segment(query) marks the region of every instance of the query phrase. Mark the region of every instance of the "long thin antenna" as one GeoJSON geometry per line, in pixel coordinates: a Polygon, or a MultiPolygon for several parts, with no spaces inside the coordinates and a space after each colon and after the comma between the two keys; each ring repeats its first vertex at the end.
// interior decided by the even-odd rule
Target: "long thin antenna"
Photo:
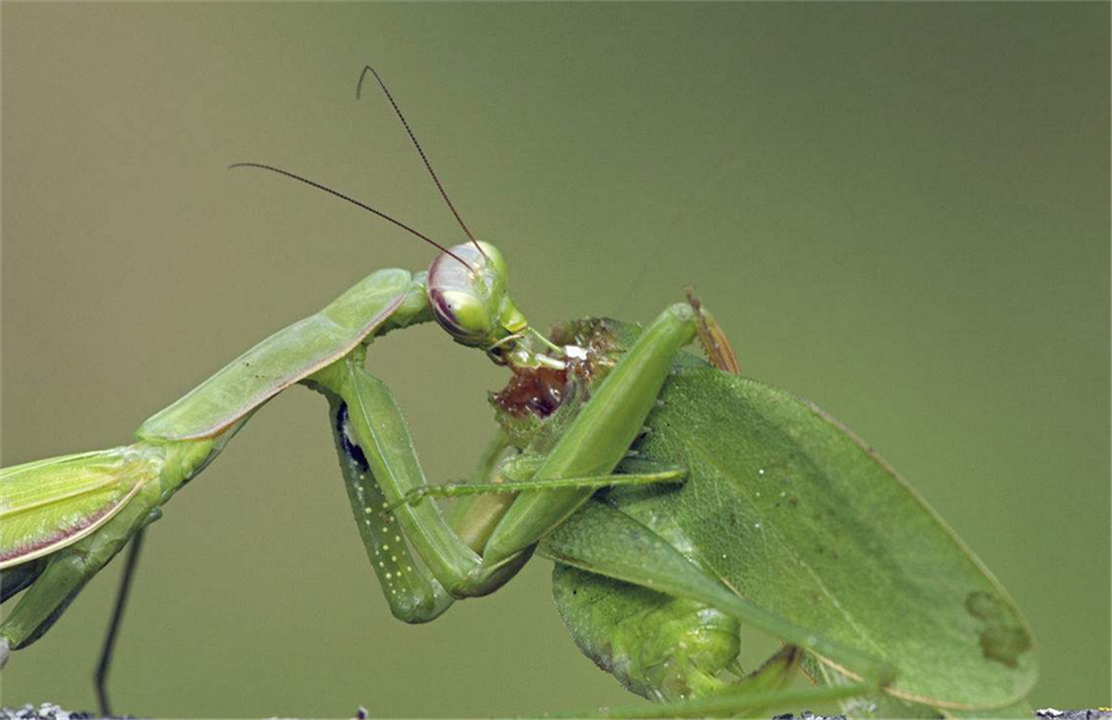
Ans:
{"type": "Polygon", "coordinates": [[[293,179],[316,188],[372,213],[386,220],[420,238],[461,263],[472,272],[476,271],[470,264],[447,248],[429,237],[406,224],[360,201],[322,184],[288,171],[269,165],[248,162],[232,164],[228,169],[247,168],[255,168],[270,171],[293,179]]]}
{"type": "Polygon", "coordinates": [[[386,96],[404,127],[444,200],[467,236],[485,258],[485,253],[453,204],[423,149],[395,100],[382,79],[375,69],[368,64],[362,71],[357,87],[356,98],[360,99],[362,85],[367,73],[371,73],[386,96]]]}

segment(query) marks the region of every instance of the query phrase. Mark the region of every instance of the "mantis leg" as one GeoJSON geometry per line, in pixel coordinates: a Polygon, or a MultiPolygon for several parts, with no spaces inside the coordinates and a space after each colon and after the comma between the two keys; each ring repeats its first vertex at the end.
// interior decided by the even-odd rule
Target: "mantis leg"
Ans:
{"type": "MultiPolygon", "coordinates": [[[[311,377],[313,385],[339,397],[347,408],[351,435],[365,455],[368,469],[380,488],[406,538],[432,574],[455,598],[487,593],[509,579],[538,540],[574,513],[593,494],[596,486],[574,486],[520,495],[499,521],[480,556],[456,535],[435,503],[406,503],[407,495],[428,486],[401,413],[387,386],[362,368],[363,356],[353,352],[311,377]]],[[[641,429],[668,374],[674,354],[697,335],[700,312],[688,304],[677,304],[665,310],[645,331],[561,437],[532,478],[536,481],[566,481],[570,478],[598,478],[612,473],[641,429]]]]}
{"type": "MultiPolygon", "coordinates": [[[[625,457],[631,444],[640,432],[670,371],[675,354],[696,337],[702,314],[690,304],[676,304],[666,309],[650,324],[597,389],[573,421],[562,434],[533,477],[536,481],[609,475],[625,457]]],[[[540,493],[527,493],[520,496],[502,519],[484,549],[484,565],[493,568],[535,543],[566,520],[588,500],[594,491],[591,487],[573,487],[540,493]]]]}
{"type": "Polygon", "coordinates": [[[88,581],[116,555],[138,531],[161,515],[160,506],[212,459],[227,438],[211,438],[194,441],[138,442],[130,446],[49,459],[4,469],[0,474],[4,521],[0,530],[0,545],[4,550],[5,574],[12,573],[16,580],[3,583],[4,599],[26,587],[16,606],[0,626],[0,662],[7,652],[27,646],[36,640],[55,622],[88,581]]]}
{"type": "Polygon", "coordinates": [[[10,597],[20,592],[28,587],[39,577],[46,566],[47,558],[41,558],[16,566],[10,569],[5,569],[0,575],[0,602],[5,601],[10,597]]]}
{"type": "Polygon", "coordinates": [[[361,539],[392,612],[397,618],[410,623],[428,622],[438,616],[452,604],[452,598],[424,565],[412,558],[396,524],[395,516],[378,485],[362,446],[353,440],[348,418],[349,408],[338,395],[325,391],[330,404],[330,422],[343,476],[361,539]]]}
{"type": "Polygon", "coordinates": [[[127,503],[107,522],[85,538],[44,558],[45,564],[41,572],[0,627],[0,637],[6,640],[11,650],[19,649],[35,641],[53,624],[89,580],[122,549],[137,531],[162,515],[159,507],[164,500],[161,484],[157,482],[161,468],[159,463],[152,462],[148,476],[127,503]]]}
{"type": "Polygon", "coordinates": [[[103,643],[100,657],[94,677],[94,683],[100,714],[105,717],[112,717],[107,688],[107,682],[115,646],[137,565],[145,535],[145,527],[141,527],[135,534],[129,545],[124,568],[120,581],[109,626],[103,643]]]}
{"type": "MultiPolygon", "coordinates": [[[[456,536],[435,503],[407,504],[402,502],[409,491],[427,484],[409,433],[396,402],[386,385],[362,368],[363,358],[360,353],[352,353],[312,376],[312,387],[322,391],[339,409],[334,424],[342,466],[354,464],[359,473],[345,472],[355,515],[366,514],[366,500],[381,492],[380,510],[396,509],[390,514],[400,529],[395,542],[367,531],[377,526],[359,522],[364,543],[376,568],[382,552],[391,552],[402,547],[403,538],[410,544],[432,576],[454,596],[460,595],[454,590],[481,566],[480,557],[456,536]]],[[[392,571],[388,578],[383,572],[384,587],[390,596],[396,577],[392,571]]]]}

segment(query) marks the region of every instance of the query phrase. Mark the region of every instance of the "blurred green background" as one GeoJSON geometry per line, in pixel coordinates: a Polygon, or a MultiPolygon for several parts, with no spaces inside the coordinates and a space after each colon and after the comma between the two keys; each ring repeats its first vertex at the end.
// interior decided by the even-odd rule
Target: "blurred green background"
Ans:
{"type": "MultiPolygon", "coordinates": [[[[1109,4],[279,4],[4,4],[2,10],[3,113],[2,432],[4,465],[123,443],[140,422],[267,334],[318,308],[375,267],[422,268],[433,253],[381,221],[279,177],[224,168],[236,160],[275,163],[345,190],[450,243],[463,239],[381,96],[353,97],[360,69],[369,61],[383,72],[469,224],[508,254],[517,299],[537,325],[595,312],[646,321],[692,283],[732,336],[746,372],[817,402],[874,444],[954,526],[1013,594],[1039,636],[1042,673],[1033,704],[1075,708],[1109,703],[1109,4]]],[[[638,701],[579,654],[552,609],[544,560],[495,596],[461,603],[434,624],[411,628],[391,619],[351,522],[320,398],[298,389],[275,400],[168,510],[150,535],[112,676],[117,711],[143,716],[348,716],[362,703],[375,716],[515,715],[638,701]]],[[[501,370],[427,326],[375,345],[369,365],[398,393],[431,478],[461,477],[494,427],[484,394],[505,382],[501,370]]],[[[42,642],[16,655],[2,675],[2,703],[55,701],[75,710],[94,708],[90,678],[120,567],[99,576],[42,642]]]]}

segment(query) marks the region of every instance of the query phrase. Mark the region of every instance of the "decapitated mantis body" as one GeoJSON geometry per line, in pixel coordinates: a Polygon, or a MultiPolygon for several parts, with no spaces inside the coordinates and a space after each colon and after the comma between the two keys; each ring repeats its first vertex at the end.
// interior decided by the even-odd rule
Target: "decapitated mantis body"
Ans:
{"type": "MultiPolygon", "coordinates": [[[[490,593],[509,580],[536,549],[558,562],[557,603],[580,647],[635,691],[666,704],[661,712],[674,714],[741,713],[790,699],[847,698],[887,691],[894,697],[942,708],[1000,707],[1023,696],[1035,672],[1026,628],[1005,595],[978,566],[925,564],[915,572],[959,572],[959,596],[975,598],[970,623],[942,641],[947,659],[986,657],[991,671],[976,686],[937,678],[900,677],[905,666],[921,671],[920,657],[905,662],[902,652],[919,653],[937,624],[925,623],[907,641],[864,616],[847,623],[848,631],[821,614],[779,610],[754,588],[741,587],[734,563],[747,549],[727,526],[713,525],[725,552],[689,522],[746,512],[735,478],[712,478],[716,457],[730,458],[727,448],[691,455],[668,445],[677,438],[657,402],[684,410],[721,401],[715,394],[668,398],[685,384],[670,380],[680,349],[698,337],[717,370],[706,370],[725,398],[747,398],[746,411],[768,419],[766,436],[738,438],[743,458],[754,458],[785,477],[830,479],[825,460],[852,451],[852,445],[794,415],[787,396],[749,398],[750,388],[721,379],[736,365],[718,326],[695,299],[669,307],[633,341],[600,344],[597,334],[569,335],[555,344],[530,328],[508,292],[506,262],[495,246],[473,241],[444,249],[425,274],[383,269],[371,274],[319,312],[271,336],[139,427],[133,445],[29,463],[0,471],[0,563],[4,599],[26,590],[0,628],[0,653],[21,649],[42,635],[87,582],[145,526],[160,516],[162,504],[209,463],[257,409],[283,390],[300,383],[325,395],[340,465],[363,543],[395,617],[411,622],[431,621],[456,599],[490,593]],[[458,343],[477,348],[513,370],[517,384],[502,397],[513,418],[484,460],[478,482],[464,486],[427,484],[401,413],[387,387],[362,367],[368,345],[390,331],[434,320],[458,343]],[[759,670],[746,676],[736,665],[738,621],[760,627],[790,646],[759,670]],[[801,657],[821,687],[786,695],[782,684],[801,657]],[[425,496],[471,495],[447,516],[425,496]],[[607,503],[591,501],[598,489],[613,487],[607,503]],[[636,441],[645,454],[630,457],[636,441]]],[[[909,607],[917,591],[894,571],[878,577],[836,577],[801,560],[802,568],[766,569],[769,574],[817,578],[836,607],[853,606],[854,584],[872,583],[898,607],[909,607]]],[[[874,543],[875,527],[834,510],[831,522],[861,522],[860,544],[874,543]]],[[[938,554],[964,552],[954,538],[945,536],[938,554]]],[[[783,536],[776,541],[803,546],[811,536],[783,536]]],[[[799,492],[807,500],[824,492],[817,484],[799,492]]],[[[880,546],[860,549],[861,556],[885,554],[880,546]]],[[[860,487],[882,499],[882,489],[860,487]]]]}

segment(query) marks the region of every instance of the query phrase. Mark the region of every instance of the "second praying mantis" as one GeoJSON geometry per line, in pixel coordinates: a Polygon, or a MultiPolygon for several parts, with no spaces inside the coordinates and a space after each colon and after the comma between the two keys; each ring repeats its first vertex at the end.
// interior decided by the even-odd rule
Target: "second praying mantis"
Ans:
{"type": "MultiPolygon", "coordinates": [[[[144,527],[160,517],[163,504],[210,463],[253,413],[281,391],[300,383],[324,395],[347,492],[363,543],[394,616],[410,623],[433,620],[460,598],[489,594],[510,580],[536,550],[558,562],[557,602],[580,647],[628,687],[662,704],[648,711],[656,715],[739,714],[782,702],[883,695],[941,708],[972,709],[981,687],[934,681],[907,684],[897,639],[846,640],[849,634],[789,617],[737,587],[728,570],[695,561],[687,540],[641,516],[646,500],[615,492],[607,503],[591,499],[600,490],[642,485],[655,499],[700,492],[704,471],[678,459],[630,449],[644,438],[683,347],[698,339],[727,395],[736,388],[721,377],[738,369],[722,330],[694,297],[665,309],[644,331],[617,350],[588,333],[568,333],[556,343],[532,328],[508,291],[507,262],[495,245],[477,240],[459,217],[422,150],[422,159],[470,242],[448,248],[368,205],[298,175],[267,165],[243,163],[305,182],[382,217],[441,250],[426,273],[391,269],[374,272],[320,311],[267,338],[138,428],[132,445],[27,463],[0,471],[0,557],[4,600],[25,591],[0,628],[0,658],[29,645],[46,632],[88,581],[131,541],[134,558],[144,527]],[[459,344],[479,350],[513,371],[516,383],[501,396],[509,415],[525,409],[541,420],[515,439],[505,432],[482,460],[478,483],[434,486],[426,481],[401,413],[389,389],[363,367],[369,344],[392,331],[435,320],[459,344]],[[787,646],[757,671],[746,674],[736,664],[738,621],[762,628],[787,646]],[[789,671],[802,662],[818,683],[814,689],[783,690],[789,671]],[[632,641],[613,619],[639,613],[645,618],[632,641]],[[426,497],[467,495],[448,515],[426,497]],[[597,609],[608,604],[619,608],[604,618],[597,609]],[[630,659],[652,655],[657,661],[641,664],[630,659]]],[[[975,563],[964,578],[974,617],[989,616],[998,632],[971,649],[1008,670],[1030,649],[1027,631],[1003,593],[975,563]]],[[[1022,696],[1033,672],[1026,654],[1020,679],[994,687],[984,706],[997,708],[1022,696]]],[[[675,524],[713,511],[677,508],[675,524]]],[[[406,122],[382,80],[368,68],[398,114],[406,122]]],[[[739,541],[726,542],[740,556],[746,551],[739,541]]],[[[879,588],[893,585],[889,577],[875,579],[879,588]]]]}

